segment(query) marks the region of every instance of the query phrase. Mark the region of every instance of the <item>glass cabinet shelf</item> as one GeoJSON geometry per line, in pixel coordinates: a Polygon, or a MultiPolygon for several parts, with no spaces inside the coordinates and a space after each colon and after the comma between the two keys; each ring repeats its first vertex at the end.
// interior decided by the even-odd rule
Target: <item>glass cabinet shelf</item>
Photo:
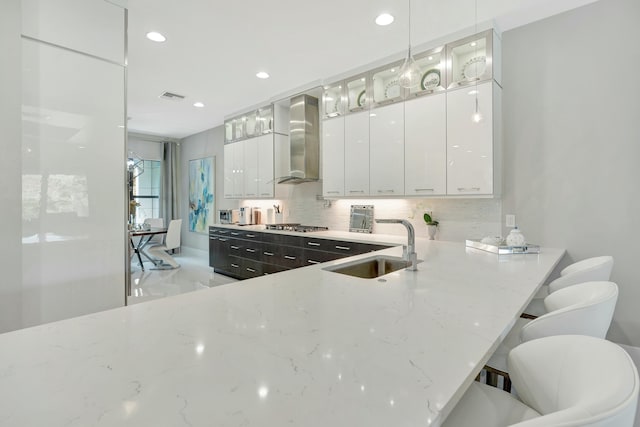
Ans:
{"type": "Polygon", "coordinates": [[[359,75],[347,81],[346,85],[347,87],[347,106],[349,112],[361,111],[368,107],[367,100],[367,74],[359,75]]]}
{"type": "Polygon", "coordinates": [[[237,140],[245,138],[244,119],[243,117],[239,117],[233,120],[234,134],[234,140],[237,140]]]}
{"type": "Polygon", "coordinates": [[[410,89],[409,96],[417,96],[434,92],[435,91],[446,89],[445,77],[446,77],[444,56],[443,53],[443,46],[429,51],[424,52],[414,56],[415,60],[421,71],[421,77],[418,85],[410,89]]]}
{"type": "Polygon", "coordinates": [[[257,119],[259,123],[258,126],[258,132],[255,134],[265,134],[273,132],[273,107],[270,105],[259,109],[257,115],[257,119]]]}
{"type": "Polygon", "coordinates": [[[344,114],[343,100],[344,90],[344,83],[337,83],[335,84],[324,87],[322,102],[323,104],[323,114],[325,118],[336,117],[344,114]]]}
{"type": "Polygon", "coordinates": [[[258,120],[258,111],[253,111],[248,113],[244,116],[245,122],[245,135],[248,137],[258,136],[260,132],[258,120]]]}
{"type": "Polygon", "coordinates": [[[233,125],[232,121],[225,121],[224,125],[225,129],[225,143],[230,142],[234,140],[233,133],[233,125]]]}
{"type": "Polygon", "coordinates": [[[398,76],[398,70],[402,63],[402,62],[392,64],[388,65],[372,72],[372,100],[374,105],[382,105],[394,102],[403,99],[404,95],[404,89],[399,85],[398,76]]]}
{"type": "Polygon", "coordinates": [[[447,46],[448,83],[450,88],[466,85],[492,78],[492,31],[490,30],[460,40],[447,46]]]}

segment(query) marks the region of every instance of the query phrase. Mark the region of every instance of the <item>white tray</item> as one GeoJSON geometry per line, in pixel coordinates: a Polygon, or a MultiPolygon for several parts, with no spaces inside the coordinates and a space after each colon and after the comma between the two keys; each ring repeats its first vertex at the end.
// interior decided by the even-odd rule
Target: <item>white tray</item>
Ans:
{"type": "Polygon", "coordinates": [[[488,244],[482,243],[480,240],[468,239],[466,241],[466,246],[498,254],[500,255],[505,254],[536,254],[540,252],[540,246],[531,244],[528,243],[523,246],[499,246],[488,244]]]}

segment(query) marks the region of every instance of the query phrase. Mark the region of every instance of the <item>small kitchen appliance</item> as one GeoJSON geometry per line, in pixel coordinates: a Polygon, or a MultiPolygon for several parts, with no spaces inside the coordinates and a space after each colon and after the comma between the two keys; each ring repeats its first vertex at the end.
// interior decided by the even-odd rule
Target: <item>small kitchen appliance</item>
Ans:
{"type": "Polygon", "coordinates": [[[239,209],[239,213],[238,224],[243,225],[249,225],[253,224],[253,220],[252,209],[251,207],[240,207],[239,209]]]}

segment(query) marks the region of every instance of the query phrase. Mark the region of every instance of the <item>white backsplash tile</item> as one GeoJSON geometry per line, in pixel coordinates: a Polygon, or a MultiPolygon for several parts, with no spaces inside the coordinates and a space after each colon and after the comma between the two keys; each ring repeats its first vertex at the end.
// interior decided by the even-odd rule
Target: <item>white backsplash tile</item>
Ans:
{"type": "MultiPolygon", "coordinates": [[[[501,234],[501,199],[345,199],[328,201],[321,198],[322,190],[320,183],[306,183],[297,185],[276,185],[276,200],[244,200],[240,206],[261,207],[264,223],[268,222],[267,212],[275,204],[280,205],[284,216],[283,222],[293,222],[308,225],[326,226],[333,230],[348,231],[351,204],[374,205],[374,214],[376,218],[392,218],[409,219],[414,226],[418,237],[427,237],[427,230],[423,218],[423,212],[432,212],[434,218],[440,222],[437,240],[462,241],[468,238],[481,238],[485,236],[496,236],[501,234]]],[[[401,226],[390,224],[374,224],[374,233],[397,235],[404,235],[407,231],[401,226]]]]}

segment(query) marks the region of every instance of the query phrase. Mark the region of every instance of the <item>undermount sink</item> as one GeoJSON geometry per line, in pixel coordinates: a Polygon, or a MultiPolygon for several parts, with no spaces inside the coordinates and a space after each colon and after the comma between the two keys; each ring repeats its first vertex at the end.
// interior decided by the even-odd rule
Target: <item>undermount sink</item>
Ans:
{"type": "Polygon", "coordinates": [[[385,256],[379,255],[348,263],[323,268],[325,270],[360,278],[376,278],[410,266],[410,262],[398,257],[385,256]]]}

